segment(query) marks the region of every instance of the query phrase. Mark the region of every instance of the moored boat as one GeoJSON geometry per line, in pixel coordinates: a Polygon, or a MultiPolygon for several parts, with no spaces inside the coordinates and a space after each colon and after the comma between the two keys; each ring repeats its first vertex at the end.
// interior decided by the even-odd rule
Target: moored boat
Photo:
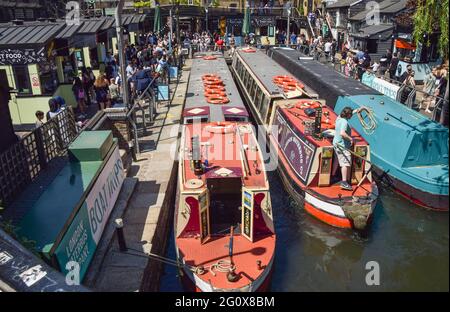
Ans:
{"type": "Polygon", "coordinates": [[[179,156],[179,176],[174,225],[176,251],[183,283],[186,289],[193,291],[212,292],[210,291],[247,292],[263,291],[269,289],[274,260],[276,237],[274,227],[269,184],[261,151],[252,126],[248,121],[248,114],[243,104],[224,59],[221,55],[203,54],[203,57],[194,58],[188,90],[188,95],[183,115],[183,126],[179,156]],[[220,93],[207,92],[213,89],[220,93]]]}
{"type": "Polygon", "coordinates": [[[366,109],[365,117],[371,116],[372,122],[363,123],[355,117],[349,121],[350,125],[358,131],[371,146],[372,159],[374,166],[374,178],[418,206],[437,211],[448,211],[449,205],[448,129],[400,103],[359,82],[349,78],[318,62],[301,58],[302,54],[294,50],[272,49],[269,53],[272,58],[296,77],[302,77],[307,83],[316,85],[320,90],[320,96],[327,99],[327,105],[333,108],[337,112],[348,106],[354,109],[366,109]]]}
{"type": "Polygon", "coordinates": [[[352,130],[352,136],[356,142],[352,151],[351,183],[353,187],[352,191],[342,189],[336,182],[340,180],[339,171],[336,167],[337,163],[331,138],[336,114],[320,101],[311,99],[315,93],[309,86],[289,75],[289,73],[259,50],[251,54],[238,50],[234,57],[232,71],[257,121],[266,128],[269,137],[272,155],[278,159],[278,170],[286,188],[296,201],[304,206],[305,210],[318,219],[333,226],[361,230],[367,228],[378,198],[378,189],[372,178],[370,160],[370,147],[357,131],[352,130]]]}

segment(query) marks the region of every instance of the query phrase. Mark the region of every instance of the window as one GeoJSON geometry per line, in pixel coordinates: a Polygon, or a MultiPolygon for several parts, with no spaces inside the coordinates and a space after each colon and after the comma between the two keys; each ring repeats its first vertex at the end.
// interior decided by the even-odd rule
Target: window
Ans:
{"type": "Polygon", "coordinates": [[[261,110],[261,116],[263,120],[265,118],[267,123],[269,123],[270,116],[271,112],[271,110],[269,110],[269,106],[270,99],[266,96],[265,95],[262,101],[261,110]],[[268,112],[269,111],[269,114],[267,114],[268,112]]]}
{"type": "Polygon", "coordinates": [[[185,120],[184,124],[193,124],[194,122],[197,123],[207,123],[209,120],[208,116],[196,116],[194,117],[189,117],[185,118],[185,120]]]}
{"type": "Polygon", "coordinates": [[[239,116],[229,115],[225,115],[225,121],[230,122],[246,122],[248,121],[247,117],[239,116]]]}
{"type": "Polygon", "coordinates": [[[376,39],[369,39],[367,42],[367,44],[366,49],[367,49],[369,53],[377,53],[378,47],[378,40],[376,39]]]}
{"type": "Polygon", "coordinates": [[[256,83],[255,86],[256,93],[254,97],[254,101],[256,109],[259,111],[260,111],[261,107],[260,108],[262,98],[264,94],[263,93],[260,89],[258,85],[256,83]]]}
{"type": "Polygon", "coordinates": [[[30,94],[32,93],[29,76],[28,67],[24,65],[23,66],[19,65],[15,65],[14,67],[13,65],[13,73],[17,90],[19,94],[30,94]]]}

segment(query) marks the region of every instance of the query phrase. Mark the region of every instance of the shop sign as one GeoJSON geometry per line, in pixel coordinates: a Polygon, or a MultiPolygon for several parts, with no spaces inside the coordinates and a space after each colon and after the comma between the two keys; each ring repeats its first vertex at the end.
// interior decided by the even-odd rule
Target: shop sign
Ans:
{"type": "Polygon", "coordinates": [[[80,270],[80,280],[82,280],[90,264],[112,210],[116,202],[125,178],[124,173],[123,164],[117,146],[106,164],[89,193],[83,205],[76,215],[55,251],[56,258],[60,266],[61,271],[65,274],[69,273],[68,263],[74,261],[78,263],[80,270]]]}
{"type": "Polygon", "coordinates": [[[40,50],[30,49],[0,49],[0,65],[18,65],[37,64],[46,60],[46,54],[45,49],[43,46],[40,50]]]}
{"type": "Polygon", "coordinates": [[[253,17],[252,22],[256,27],[266,27],[270,25],[275,25],[275,17],[269,16],[259,16],[257,17],[253,17]]]}

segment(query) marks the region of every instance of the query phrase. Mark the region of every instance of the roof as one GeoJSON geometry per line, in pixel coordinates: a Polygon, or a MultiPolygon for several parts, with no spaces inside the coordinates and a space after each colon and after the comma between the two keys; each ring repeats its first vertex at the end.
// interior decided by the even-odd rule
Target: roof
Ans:
{"type": "Polygon", "coordinates": [[[379,25],[373,25],[365,27],[360,29],[358,33],[352,33],[351,36],[353,37],[357,37],[361,38],[370,37],[372,36],[386,31],[393,30],[394,26],[391,24],[383,24],[379,25]]]}
{"type": "Polygon", "coordinates": [[[14,45],[45,45],[54,38],[57,34],[64,26],[59,23],[52,24],[32,23],[33,24],[18,25],[6,24],[0,25],[0,46],[6,46],[10,47],[14,45]]]}
{"type": "Polygon", "coordinates": [[[290,50],[276,49],[272,48],[272,58],[277,62],[289,70],[293,76],[301,78],[304,83],[317,89],[320,93],[320,98],[325,99],[326,103],[329,107],[334,107],[335,104],[339,96],[345,96],[366,94],[382,94],[357,81],[349,78],[329,67],[317,61],[306,59],[299,60],[299,57],[305,56],[296,50],[290,50]],[[326,76],[326,80],[322,78],[326,76]]]}
{"type": "MultiPolygon", "coordinates": [[[[384,13],[387,14],[392,13],[396,13],[400,11],[406,7],[407,0],[385,0],[379,3],[379,5],[380,13],[384,13]]],[[[365,10],[358,13],[350,17],[350,20],[360,21],[365,20],[367,16],[372,10],[372,8],[365,10]]]]}
{"type": "MultiPolygon", "coordinates": [[[[264,87],[272,96],[282,97],[283,89],[279,87],[272,81],[275,76],[288,76],[290,75],[288,71],[273,60],[260,50],[258,50],[254,53],[246,53],[240,50],[237,50],[241,58],[258,78],[258,80],[262,83],[264,87]]],[[[312,90],[307,86],[305,88],[307,92],[311,94],[315,94],[316,92],[312,90]]]]}
{"type": "Polygon", "coordinates": [[[199,53],[195,56],[208,55],[213,55],[218,58],[214,60],[203,60],[203,58],[194,58],[193,61],[187,93],[184,115],[189,116],[195,115],[202,116],[209,115],[211,121],[225,121],[224,115],[228,112],[223,108],[231,109],[231,115],[248,116],[248,113],[241,98],[238,90],[224,58],[222,54],[212,53],[199,53]],[[214,74],[219,76],[224,83],[226,90],[227,98],[231,101],[225,105],[208,104],[204,95],[204,87],[202,77],[207,74],[214,74]]]}
{"type": "Polygon", "coordinates": [[[57,34],[55,38],[58,39],[67,39],[73,36],[81,26],[82,25],[69,25],[65,24],[65,27],[57,34]]]}
{"type": "Polygon", "coordinates": [[[84,34],[95,33],[99,31],[104,23],[105,23],[106,19],[102,18],[100,19],[94,19],[84,20],[82,25],[78,31],[79,34],[84,34]]]}
{"type": "Polygon", "coordinates": [[[390,2],[393,4],[390,6],[386,7],[386,8],[381,10],[381,13],[397,13],[406,8],[407,2],[407,0],[388,0],[383,2],[390,2]]]}
{"type": "Polygon", "coordinates": [[[332,4],[326,6],[327,9],[334,8],[348,7],[353,6],[361,2],[363,0],[340,0],[332,4]]]}

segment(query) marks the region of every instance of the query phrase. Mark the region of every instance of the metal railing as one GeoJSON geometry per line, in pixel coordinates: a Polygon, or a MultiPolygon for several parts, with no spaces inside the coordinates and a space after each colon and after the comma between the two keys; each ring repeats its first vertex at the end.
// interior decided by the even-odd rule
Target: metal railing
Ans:
{"type": "Polygon", "coordinates": [[[78,136],[79,130],[74,114],[71,108],[67,108],[40,127],[25,136],[0,155],[0,202],[6,205],[12,202],[17,195],[30,183],[36,179],[40,172],[46,168],[50,161],[64,153],[71,142],[78,136]]]}

